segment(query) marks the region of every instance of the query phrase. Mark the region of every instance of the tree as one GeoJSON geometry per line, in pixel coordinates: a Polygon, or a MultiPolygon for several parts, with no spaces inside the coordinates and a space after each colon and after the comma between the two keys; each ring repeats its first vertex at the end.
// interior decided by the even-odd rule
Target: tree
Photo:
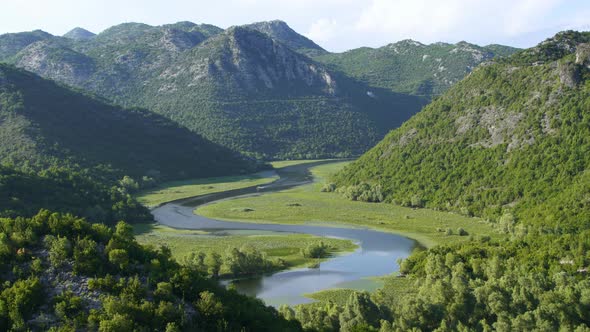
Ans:
{"type": "Polygon", "coordinates": [[[223,305],[216,297],[212,292],[208,291],[204,291],[199,294],[199,298],[196,302],[195,305],[199,312],[205,317],[209,319],[220,316],[223,312],[223,305]]]}
{"type": "Polygon", "coordinates": [[[71,255],[72,246],[69,240],[65,237],[57,236],[59,237],[47,236],[45,240],[47,244],[49,251],[49,258],[50,262],[53,267],[59,267],[66,262],[67,258],[71,255]]]}
{"type": "Polygon", "coordinates": [[[117,266],[122,270],[126,269],[129,263],[129,256],[126,250],[124,249],[112,249],[108,254],[109,262],[117,266]]]}
{"type": "Polygon", "coordinates": [[[216,252],[209,252],[206,257],[205,259],[205,263],[208,268],[208,273],[214,277],[217,277],[219,274],[222,263],[223,263],[221,255],[216,252]]]}
{"type": "Polygon", "coordinates": [[[125,332],[133,330],[133,321],[128,317],[118,313],[116,313],[109,319],[100,321],[99,332],[125,332]]]}
{"type": "Polygon", "coordinates": [[[74,272],[78,274],[86,274],[93,275],[102,272],[102,257],[97,247],[97,243],[89,237],[86,237],[76,242],[74,250],[74,272]]]}
{"type": "Polygon", "coordinates": [[[173,295],[173,288],[171,283],[167,282],[159,282],[157,285],[156,289],[154,292],[154,296],[161,300],[168,300],[172,299],[173,295]]]}
{"type": "Polygon", "coordinates": [[[379,325],[380,317],[379,309],[371,299],[367,292],[353,292],[349,297],[345,306],[344,310],[340,315],[340,323],[341,331],[354,331],[356,327],[360,327],[364,325],[369,325],[375,327],[379,325]]]}
{"type": "Polygon", "coordinates": [[[132,193],[138,190],[139,188],[139,184],[134,179],[129,176],[125,175],[120,181],[119,179],[119,184],[122,189],[124,193],[132,193]]]}

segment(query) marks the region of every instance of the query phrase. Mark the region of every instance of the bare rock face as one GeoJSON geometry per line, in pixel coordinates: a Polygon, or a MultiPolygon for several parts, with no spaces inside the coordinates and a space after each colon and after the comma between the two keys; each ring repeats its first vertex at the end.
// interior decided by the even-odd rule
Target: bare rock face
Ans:
{"type": "Polygon", "coordinates": [[[559,64],[557,69],[559,78],[561,83],[562,84],[570,88],[575,88],[579,83],[581,78],[580,77],[579,68],[576,64],[569,62],[559,64]]]}
{"type": "Polygon", "coordinates": [[[258,34],[249,33],[243,33],[243,31],[238,31],[230,35],[232,56],[233,64],[239,72],[244,73],[246,77],[250,77],[263,82],[267,88],[272,88],[279,85],[283,82],[302,82],[309,87],[319,87],[327,93],[332,94],[336,94],[336,83],[330,74],[321,66],[312,62],[273,40],[262,36],[258,34]],[[255,57],[249,56],[245,58],[241,56],[243,53],[255,54],[255,57]]]}
{"type": "Polygon", "coordinates": [[[585,67],[590,69],[590,44],[588,43],[578,44],[576,51],[576,59],[575,63],[579,65],[585,66],[585,67]]]}
{"type": "Polygon", "coordinates": [[[295,50],[305,49],[317,51],[321,53],[326,51],[324,49],[309,39],[299,34],[292,29],[284,22],[279,20],[274,21],[260,22],[251,24],[245,26],[246,28],[259,31],[282,43],[295,50]]]}
{"type": "Polygon", "coordinates": [[[181,30],[175,29],[164,29],[161,37],[160,42],[164,47],[167,51],[176,52],[181,52],[192,48],[207,38],[200,33],[196,32],[189,33],[181,30]]]}
{"type": "Polygon", "coordinates": [[[298,53],[281,43],[257,31],[239,27],[234,27],[198,46],[196,50],[198,55],[190,57],[190,62],[183,61],[182,64],[166,70],[160,75],[161,79],[169,81],[171,85],[160,91],[175,91],[173,86],[176,77],[188,77],[190,86],[197,86],[211,82],[230,82],[234,88],[247,92],[261,92],[274,89],[286,89],[294,93],[305,90],[312,90],[331,95],[337,94],[337,84],[332,74],[319,64],[298,53]]]}
{"type": "Polygon", "coordinates": [[[67,48],[56,45],[49,41],[40,41],[30,45],[20,52],[17,56],[16,66],[20,67],[44,77],[65,83],[70,85],[79,86],[88,80],[95,70],[95,66],[93,60],[84,55],[67,48]]]}

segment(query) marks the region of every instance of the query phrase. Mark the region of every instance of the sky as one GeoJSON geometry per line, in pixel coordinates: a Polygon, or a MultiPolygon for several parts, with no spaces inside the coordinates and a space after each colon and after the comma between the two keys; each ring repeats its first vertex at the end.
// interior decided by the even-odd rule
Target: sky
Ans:
{"type": "Polygon", "coordinates": [[[377,47],[405,39],[413,39],[426,44],[440,41],[453,43],[467,41],[481,45],[501,44],[519,47],[531,47],[560,31],[569,29],[590,31],[590,0],[206,0],[0,0],[0,33],[17,32],[40,29],[56,35],[61,35],[77,26],[98,33],[111,26],[126,22],[138,22],[156,25],[185,21],[213,24],[223,28],[260,21],[279,19],[285,21],[295,30],[311,39],[329,51],[338,52],[364,46],[377,47]]]}

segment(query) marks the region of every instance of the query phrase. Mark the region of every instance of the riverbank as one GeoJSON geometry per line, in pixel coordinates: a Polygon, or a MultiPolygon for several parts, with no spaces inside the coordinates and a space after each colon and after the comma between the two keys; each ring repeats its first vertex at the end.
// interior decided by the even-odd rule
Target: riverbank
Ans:
{"type": "Polygon", "coordinates": [[[192,253],[201,253],[208,254],[214,252],[223,255],[233,248],[241,248],[248,245],[269,259],[276,260],[280,259],[284,261],[286,270],[310,266],[342,254],[350,253],[357,249],[358,245],[349,240],[323,237],[304,234],[252,231],[244,230],[187,230],[171,228],[163,225],[145,224],[136,224],[134,228],[136,240],[142,245],[165,246],[171,250],[172,255],[178,262],[183,263],[186,257],[192,253]],[[312,245],[316,245],[323,242],[329,249],[329,255],[323,258],[314,258],[304,257],[301,251],[312,245]]]}
{"type": "Polygon", "coordinates": [[[280,179],[278,175],[274,170],[270,170],[248,175],[219,177],[168,182],[161,184],[156,187],[138,193],[136,197],[139,202],[149,208],[153,208],[166,203],[192,197],[222,192],[254,186],[264,185],[280,179]]]}
{"type": "Polygon", "coordinates": [[[336,162],[312,167],[313,182],[308,184],[281,191],[246,197],[224,200],[200,206],[196,209],[196,214],[209,218],[221,220],[258,223],[303,224],[327,226],[333,225],[359,227],[399,234],[417,240],[423,247],[430,247],[441,244],[465,241],[469,240],[469,235],[499,237],[491,225],[480,219],[468,217],[446,212],[409,208],[383,203],[367,203],[347,200],[336,193],[325,193],[320,190],[327,177],[345,166],[349,162],[336,162]]]}
{"type": "MultiPolygon", "coordinates": [[[[472,236],[497,236],[491,225],[481,220],[448,213],[422,209],[418,210],[381,203],[367,203],[350,201],[334,193],[322,193],[320,190],[327,177],[345,166],[348,162],[313,161],[299,162],[284,162],[284,167],[277,169],[280,179],[263,185],[217,193],[164,205],[152,211],[156,219],[176,229],[210,229],[226,228],[235,231],[270,231],[305,233],[325,236],[333,232],[341,233],[335,236],[358,239],[359,232],[363,234],[361,254],[355,253],[327,261],[317,273],[307,270],[295,270],[291,273],[287,271],[268,276],[239,281],[235,286],[245,294],[264,298],[267,303],[275,305],[285,303],[296,304],[309,302],[309,298],[319,300],[343,298],[354,289],[373,290],[387,284],[387,292],[396,291],[408,284],[404,278],[383,277],[379,282],[370,276],[386,276],[397,270],[396,259],[407,257],[412,248],[411,241],[392,235],[399,234],[417,240],[423,248],[445,243],[467,241],[472,236]],[[302,290],[310,284],[310,277],[324,286],[302,290]],[[301,289],[299,294],[283,294],[283,288],[301,289]],[[338,273],[332,275],[320,272],[336,268],[338,273]],[[374,271],[373,266],[384,266],[384,270],[374,271]],[[390,248],[391,243],[399,243],[400,248],[390,248]],[[380,242],[379,248],[371,248],[374,242],[380,242]],[[385,260],[379,257],[385,253],[384,248],[388,253],[385,260]],[[361,227],[367,231],[353,230],[361,227]],[[194,214],[192,206],[198,206],[194,214]]],[[[268,240],[264,236],[255,238],[242,238],[235,241],[250,241],[263,243],[268,240]]],[[[167,238],[164,242],[181,243],[178,238],[167,238]]],[[[289,252],[279,250],[274,254],[285,255],[289,252]]],[[[194,240],[199,241],[197,234],[193,234],[194,240]]],[[[186,247],[199,245],[195,243],[186,247]]]]}

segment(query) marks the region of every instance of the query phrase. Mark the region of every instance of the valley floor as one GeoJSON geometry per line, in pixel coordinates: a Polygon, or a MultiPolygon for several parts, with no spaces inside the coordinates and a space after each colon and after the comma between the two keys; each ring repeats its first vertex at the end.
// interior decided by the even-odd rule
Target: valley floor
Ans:
{"type": "Polygon", "coordinates": [[[209,218],[232,221],[268,223],[329,225],[334,223],[367,228],[400,234],[416,240],[425,247],[468,240],[469,236],[458,236],[458,229],[462,228],[470,235],[487,235],[493,237],[499,236],[490,224],[480,219],[467,217],[451,213],[422,209],[413,209],[385,203],[368,203],[349,200],[336,193],[327,193],[319,191],[330,175],[345,167],[348,161],[317,166],[310,168],[314,178],[313,183],[278,192],[255,196],[221,201],[201,206],[195,212],[209,218]],[[456,235],[446,235],[448,228],[456,235]]]}
{"type": "Polygon", "coordinates": [[[241,248],[248,245],[272,260],[277,259],[283,259],[287,268],[293,268],[309,266],[330,258],[317,259],[303,256],[301,250],[321,242],[329,247],[331,256],[355,250],[358,246],[351,241],[342,239],[327,238],[305,234],[281,234],[274,232],[261,233],[261,231],[213,231],[185,230],[175,229],[161,225],[139,224],[134,227],[136,239],[139,243],[158,247],[164,245],[171,249],[172,256],[182,264],[188,255],[194,252],[207,254],[213,252],[223,254],[234,248],[241,248]]]}
{"type": "MultiPolygon", "coordinates": [[[[499,237],[490,224],[478,219],[445,212],[422,209],[414,209],[383,203],[367,203],[349,200],[336,193],[320,192],[321,187],[331,175],[347,165],[348,161],[335,162],[311,167],[312,182],[289,189],[265,194],[219,201],[201,206],[194,212],[213,219],[232,221],[263,223],[333,225],[359,227],[400,234],[416,240],[424,247],[431,247],[435,245],[468,241],[471,236],[483,236],[499,237]],[[458,236],[458,229],[464,229],[468,235],[458,236]]],[[[249,234],[245,232],[238,234],[218,234],[192,230],[178,230],[160,225],[137,225],[135,229],[139,243],[158,245],[167,245],[179,261],[192,252],[222,252],[248,244],[272,259],[283,259],[289,268],[313,264],[316,260],[301,256],[301,249],[322,239],[336,253],[354,250],[356,246],[350,241],[324,238],[299,234],[249,234]]],[[[155,206],[174,200],[270,183],[278,178],[277,172],[266,172],[248,176],[205,179],[165,184],[157,189],[142,194],[139,198],[145,205],[155,206]]],[[[393,292],[399,296],[405,294],[411,282],[403,278],[382,277],[382,284],[386,286],[380,291],[393,292]]],[[[351,289],[330,289],[305,296],[320,301],[340,301],[348,297],[351,289]]],[[[280,172],[284,167],[302,165],[314,161],[285,161],[272,164],[280,172]]],[[[304,180],[305,176],[301,174],[300,179],[304,180]]]]}
{"type": "Polygon", "coordinates": [[[239,176],[230,176],[180,181],[175,181],[164,183],[154,188],[140,192],[137,196],[138,201],[144,205],[151,208],[156,207],[162,204],[182,199],[209,194],[270,183],[278,179],[278,175],[273,171],[265,171],[254,174],[239,176]]]}

